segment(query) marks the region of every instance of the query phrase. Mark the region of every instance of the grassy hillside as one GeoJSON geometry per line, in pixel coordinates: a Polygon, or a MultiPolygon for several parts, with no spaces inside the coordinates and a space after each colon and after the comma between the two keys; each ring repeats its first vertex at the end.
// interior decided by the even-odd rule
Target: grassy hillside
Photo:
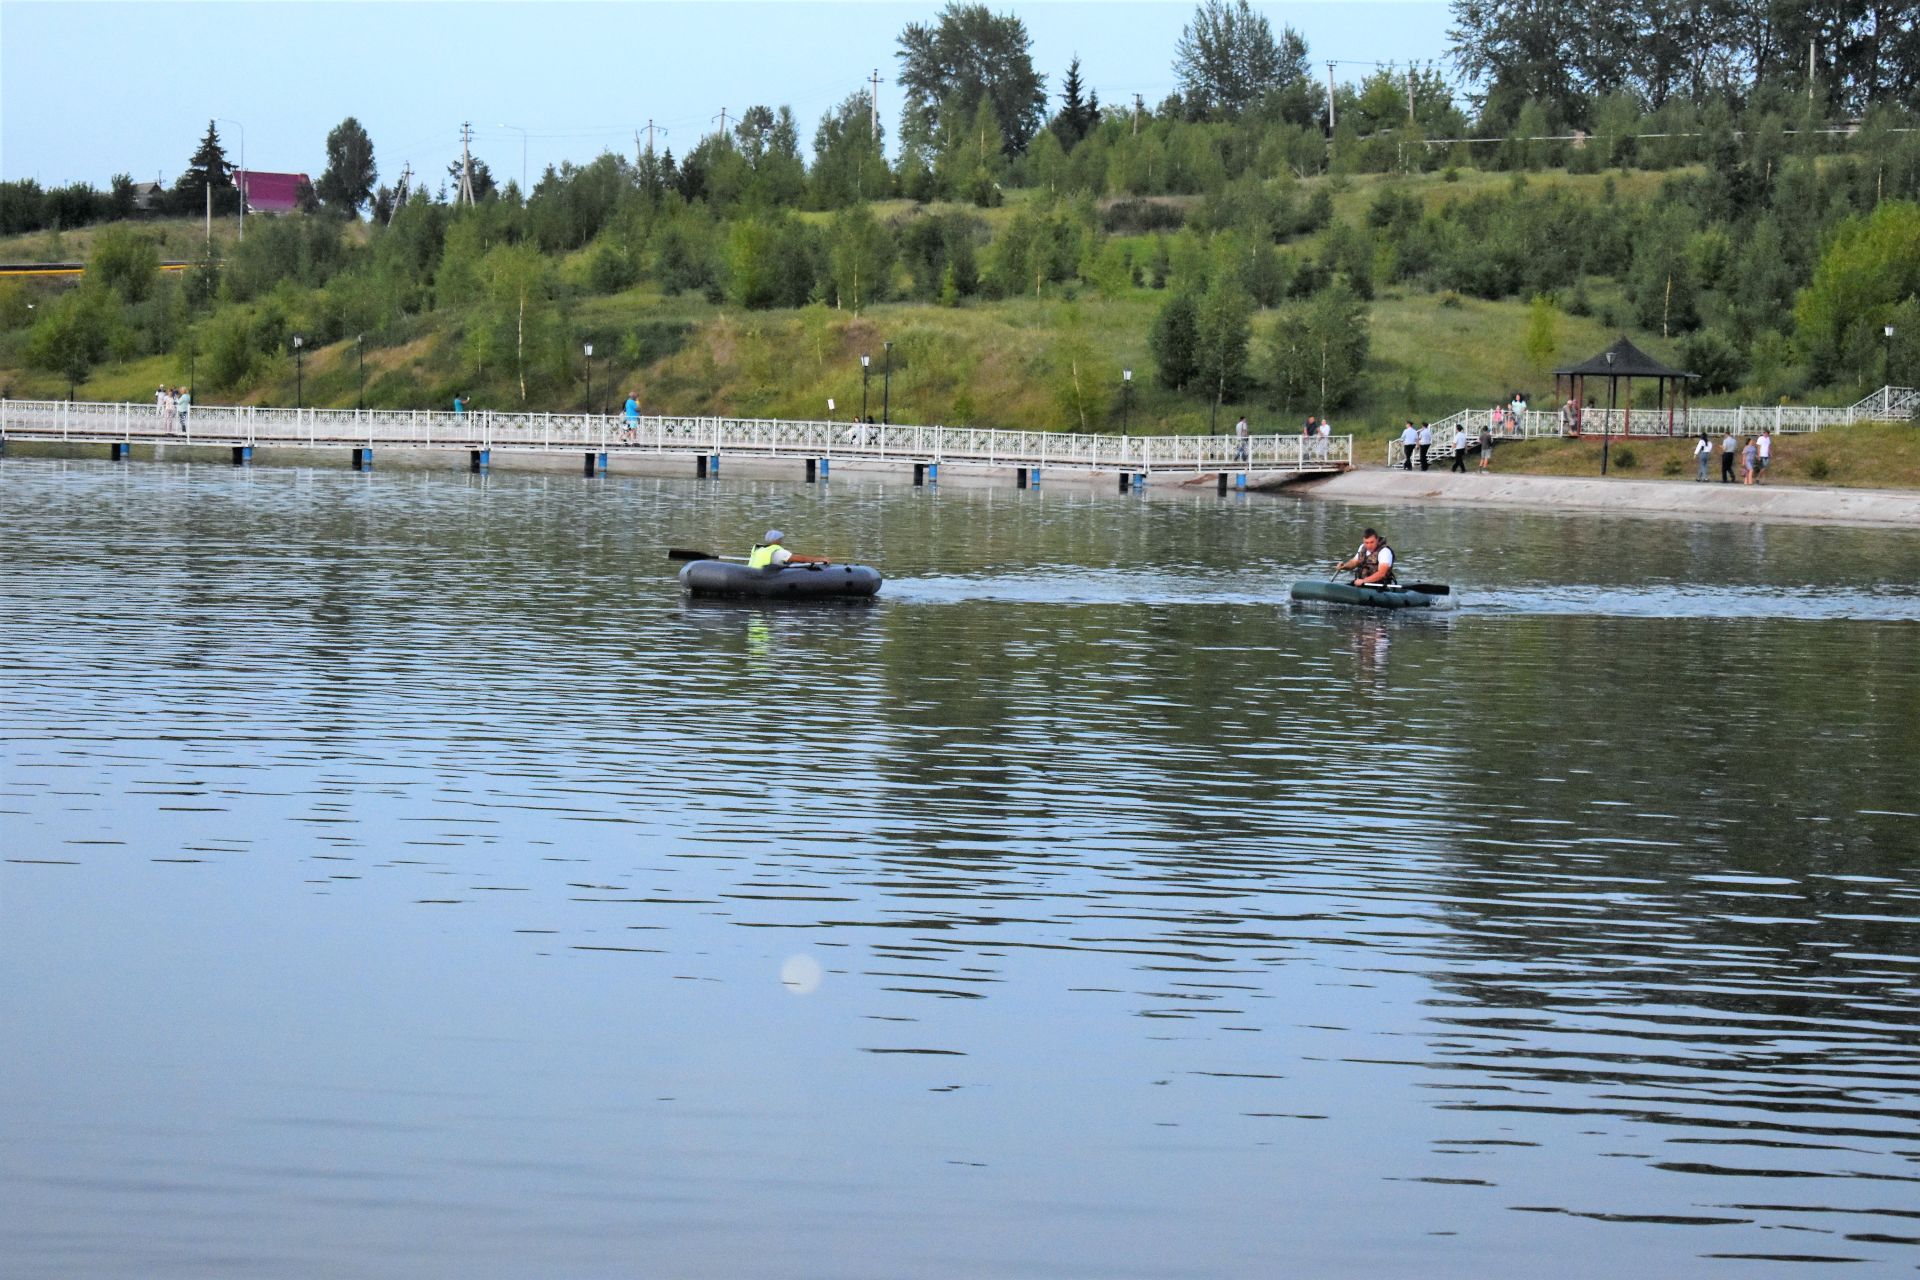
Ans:
{"type": "MultiPolygon", "coordinates": [[[[372,329],[365,340],[310,344],[302,361],[300,396],[306,404],[351,406],[363,399],[375,407],[444,407],[461,391],[480,407],[611,411],[633,389],[649,412],[845,418],[861,410],[861,353],[873,357],[866,412],[882,414],[886,341],[893,342],[890,415],[894,421],[1147,433],[1225,430],[1244,411],[1258,430],[1293,430],[1315,404],[1284,404],[1270,389],[1275,309],[1253,316],[1248,391],[1220,406],[1159,385],[1147,337],[1171,290],[1088,271],[1045,286],[1040,296],[970,297],[953,306],[891,301],[854,313],[825,305],[751,310],[644,283],[616,292],[595,292],[592,268],[612,233],[547,260],[557,291],[558,358],[523,403],[517,379],[472,353],[468,310],[430,305],[372,329]],[[591,407],[582,343],[594,343],[591,407]],[[1123,404],[1121,370],[1135,370],[1130,405],[1123,404]]],[[[1406,418],[1433,419],[1525,392],[1537,406],[1551,400],[1553,365],[1587,357],[1624,331],[1654,355],[1677,361],[1677,343],[1636,328],[1619,279],[1585,275],[1578,285],[1581,315],[1555,306],[1546,345],[1528,343],[1530,306],[1519,298],[1477,299],[1424,283],[1381,284],[1368,307],[1371,348],[1360,395],[1332,414],[1339,429],[1378,439],[1406,418]]],[[[292,404],[297,393],[295,364],[283,336],[237,385],[216,387],[207,376],[206,330],[225,312],[254,317],[277,308],[283,334],[314,333],[334,287],[288,282],[181,320],[166,355],[140,354],[121,342],[75,388],[81,398],[145,400],[159,383],[195,383],[201,403],[292,404]]],[[[1584,203],[1652,201],[1667,183],[1698,171],[1504,174],[1466,171],[1424,174],[1323,176],[1285,184],[1302,204],[1324,196],[1332,205],[1332,224],[1286,238],[1281,250],[1294,262],[1331,261],[1338,237],[1366,224],[1383,189],[1404,193],[1428,211],[1475,196],[1562,189],[1584,203]]],[[[0,284],[0,390],[17,397],[63,397],[68,379],[26,360],[33,299],[48,307],[70,283],[0,284]]],[[[999,236],[1027,209],[1054,205],[1046,192],[1014,189],[995,209],[876,202],[874,216],[899,226],[944,212],[963,211],[999,236]]],[[[111,224],[67,233],[46,232],[0,240],[0,259],[86,258],[111,224]]],[[[203,222],[175,219],[134,223],[162,258],[195,257],[206,249],[203,222]]],[[[1089,253],[1132,253],[1136,270],[1167,238],[1117,232],[1097,237],[1089,253]]],[[[377,234],[363,222],[347,230],[347,252],[361,252],[377,234]]],[[[214,224],[222,258],[235,253],[234,224],[230,218],[214,224]]],[[[1190,214],[1204,205],[1200,197],[1161,197],[1156,202],[1190,214]]],[[[1751,386],[1701,403],[1758,402],[1751,386]]],[[[806,212],[800,220],[824,228],[831,216],[806,212]]],[[[1851,400],[1848,387],[1824,398],[1851,400]]]]}

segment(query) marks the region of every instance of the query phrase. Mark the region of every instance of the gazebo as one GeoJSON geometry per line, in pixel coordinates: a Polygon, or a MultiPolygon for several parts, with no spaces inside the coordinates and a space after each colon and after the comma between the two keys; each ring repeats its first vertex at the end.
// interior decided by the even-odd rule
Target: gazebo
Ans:
{"type": "MultiPolygon", "coordinates": [[[[1588,378],[1605,379],[1608,385],[1607,418],[1602,427],[1609,435],[1620,382],[1626,382],[1625,413],[1622,435],[1631,435],[1631,385],[1634,380],[1656,380],[1660,389],[1657,414],[1665,414],[1665,435],[1675,435],[1677,407],[1681,431],[1686,431],[1690,394],[1689,383],[1698,375],[1668,367],[1643,352],[1623,335],[1603,352],[1579,364],[1555,370],[1556,392],[1574,406],[1572,429],[1575,435],[1582,433],[1586,411],[1586,387],[1588,378]]],[[[1660,435],[1657,416],[1655,429],[1644,434],[1660,435]]]]}

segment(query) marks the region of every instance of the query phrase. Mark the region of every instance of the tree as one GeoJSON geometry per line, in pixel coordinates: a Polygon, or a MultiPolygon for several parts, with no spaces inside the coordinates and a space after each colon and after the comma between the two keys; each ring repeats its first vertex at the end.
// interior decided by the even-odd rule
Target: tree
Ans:
{"type": "Polygon", "coordinates": [[[210,120],[206,134],[189,160],[187,169],[176,182],[170,199],[176,211],[192,214],[201,212],[205,208],[208,186],[213,187],[215,212],[226,212],[235,208],[234,197],[227,194],[233,191],[233,167],[228,161],[219,139],[215,121],[210,120]]]}
{"type": "Polygon", "coordinates": [[[1807,353],[1816,382],[1833,381],[1846,374],[1863,383],[1878,373],[1883,324],[1893,321],[1892,310],[1904,300],[1920,294],[1920,204],[1893,200],[1880,205],[1869,217],[1851,219],[1840,226],[1808,285],[1797,298],[1794,310],[1800,342],[1807,353]]]}
{"type": "Polygon", "coordinates": [[[1537,293],[1530,301],[1528,319],[1524,343],[1524,349],[1530,363],[1539,368],[1544,368],[1557,349],[1557,326],[1558,312],[1551,297],[1537,293]]]}
{"type": "Polygon", "coordinates": [[[66,375],[71,386],[87,378],[93,366],[106,357],[117,321],[117,305],[111,291],[97,286],[84,284],[48,303],[28,336],[26,360],[34,366],[66,375]]]}
{"type": "Polygon", "coordinates": [[[813,142],[814,163],[811,175],[812,203],[818,208],[833,209],[866,200],[884,198],[891,193],[891,177],[883,150],[884,130],[876,131],[867,94],[854,93],[821,117],[813,142]]]}
{"type": "Polygon", "coordinates": [[[1061,109],[1051,122],[1050,129],[1062,148],[1069,151],[1092,130],[1099,120],[1100,111],[1097,91],[1089,94],[1084,88],[1080,75],[1080,61],[1076,53],[1070,62],[1060,94],[1062,104],[1061,109]]]}
{"type": "Polygon", "coordinates": [[[933,24],[908,24],[899,37],[900,84],[905,92],[902,136],[912,145],[925,146],[950,114],[960,128],[967,128],[982,100],[991,103],[1007,153],[1021,152],[1045,120],[1046,97],[1043,78],[1034,69],[1030,53],[1030,39],[1023,22],[1012,14],[996,16],[983,4],[966,4],[951,0],[933,24]]]}
{"type": "Polygon", "coordinates": [[[371,198],[378,175],[372,141],[366,131],[354,117],[349,116],[328,133],[326,140],[327,166],[315,187],[318,198],[329,208],[352,217],[357,217],[360,208],[371,198]]]}
{"type": "Polygon", "coordinates": [[[1182,390],[1193,382],[1198,372],[1198,308],[1191,293],[1183,290],[1169,298],[1156,317],[1149,335],[1149,349],[1155,361],[1160,383],[1169,389],[1182,390]]]}
{"type": "Polygon", "coordinates": [[[87,266],[86,277],[89,284],[110,289],[128,303],[143,303],[152,292],[160,274],[160,257],[152,239],[127,228],[105,228],[96,239],[87,266]]]}
{"type": "Polygon", "coordinates": [[[1253,11],[1246,0],[1203,0],[1177,42],[1173,66],[1185,110],[1190,117],[1233,118],[1260,104],[1268,95],[1307,80],[1305,40],[1290,28],[1277,40],[1266,17],[1253,11]]]}
{"type": "Polygon", "coordinates": [[[828,233],[828,254],[829,272],[835,292],[835,303],[857,314],[861,308],[886,298],[895,255],[892,238],[864,203],[852,206],[836,215],[828,233]]]}
{"type": "MultiPolygon", "coordinates": [[[[478,157],[471,157],[473,195],[476,202],[488,199],[496,193],[495,181],[486,162],[478,157]]],[[[450,188],[457,202],[462,165],[461,160],[457,158],[449,162],[447,169],[450,188]]]]}
{"type": "Polygon", "coordinates": [[[1234,279],[1224,276],[1215,280],[1201,300],[1197,313],[1195,351],[1196,381],[1211,397],[1215,410],[1226,400],[1238,394],[1244,382],[1251,331],[1252,300],[1234,279]]]}
{"type": "Polygon", "coordinates": [[[1309,406],[1322,415],[1351,401],[1361,386],[1361,376],[1371,346],[1365,304],[1342,284],[1336,284],[1307,301],[1293,304],[1282,311],[1275,332],[1272,349],[1274,387],[1285,407],[1309,406]]]}

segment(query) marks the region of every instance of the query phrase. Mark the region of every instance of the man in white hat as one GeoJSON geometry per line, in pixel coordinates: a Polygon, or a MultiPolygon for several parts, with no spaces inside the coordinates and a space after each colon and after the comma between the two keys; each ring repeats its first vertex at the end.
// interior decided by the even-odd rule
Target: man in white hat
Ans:
{"type": "Polygon", "coordinates": [[[770,529],[766,533],[762,542],[753,548],[748,560],[749,568],[777,568],[792,564],[828,564],[832,562],[826,558],[792,553],[781,545],[784,535],[779,529],[770,529]]]}

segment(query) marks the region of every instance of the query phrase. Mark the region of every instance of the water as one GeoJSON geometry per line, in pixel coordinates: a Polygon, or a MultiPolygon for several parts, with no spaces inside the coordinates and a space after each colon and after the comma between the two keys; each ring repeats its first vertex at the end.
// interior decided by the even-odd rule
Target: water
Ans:
{"type": "Polygon", "coordinates": [[[0,632],[10,668],[0,715],[0,1256],[18,1276],[1091,1276],[1788,1274],[1832,1258],[1909,1271],[1920,1263],[1920,533],[1617,520],[1170,494],[1013,493],[110,464],[0,461],[0,632]],[[770,523],[801,547],[880,562],[891,577],[877,606],[788,609],[683,604],[663,547],[741,548],[770,523]],[[1381,523],[1418,577],[1462,589],[1456,608],[1397,617],[1291,607],[1286,586],[1347,552],[1363,522],[1381,523]]]}

